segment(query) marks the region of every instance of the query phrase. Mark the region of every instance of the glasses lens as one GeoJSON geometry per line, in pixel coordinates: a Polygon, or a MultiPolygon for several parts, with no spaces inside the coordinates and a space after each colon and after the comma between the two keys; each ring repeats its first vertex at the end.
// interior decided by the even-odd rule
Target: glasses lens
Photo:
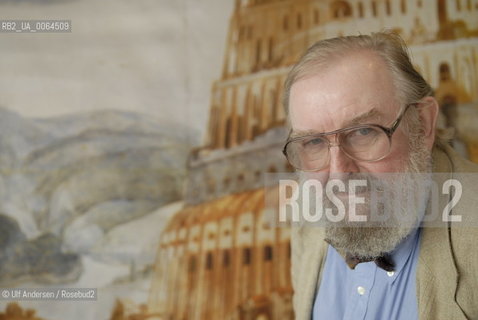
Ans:
{"type": "Polygon", "coordinates": [[[286,150],[288,161],[296,168],[302,170],[318,170],[323,168],[327,165],[329,156],[328,140],[323,137],[310,137],[312,138],[307,138],[289,142],[287,145],[286,150]]]}
{"type": "Polygon", "coordinates": [[[372,126],[365,126],[363,127],[356,128],[345,132],[340,136],[342,149],[351,157],[357,160],[370,161],[379,160],[388,154],[390,150],[390,140],[386,133],[380,128],[372,126]]]}

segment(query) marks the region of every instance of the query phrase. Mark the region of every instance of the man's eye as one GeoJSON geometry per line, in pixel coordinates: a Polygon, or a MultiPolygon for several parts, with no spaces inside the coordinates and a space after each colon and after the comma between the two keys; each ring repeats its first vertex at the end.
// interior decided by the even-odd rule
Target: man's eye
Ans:
{"type": "Polygon", "coordinates": [[[323,138],[312,138],[314,139],[309,139],[304,141],[303,145],[305,148],[310,147],[319,146],[325,143],[323,138]]]}
{"type": "Polygon", "coordinates": [[[357,135],[365,136],[371,134],[373,130],[370,128],[361,128],[355,131],[356,136],[357,135]]]}
{"type": "Polygon", "coordinates": [[[365,127],[363,128],[359,128],[352,131],[348,134],[346,136],[346,140],[348,143],[357,144],[365,144],[370,143],[374,141],[374,139],[377,139],[380,133],[379,131],[371,127],[365,127]]]}

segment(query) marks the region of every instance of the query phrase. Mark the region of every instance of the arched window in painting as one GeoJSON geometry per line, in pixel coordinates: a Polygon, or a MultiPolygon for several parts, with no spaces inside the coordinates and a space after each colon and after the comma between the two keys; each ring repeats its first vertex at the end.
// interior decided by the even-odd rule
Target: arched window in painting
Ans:
{"type": "Polygon", "coordinates": [[[245,26],[241,26],[239,29],[238,38],[239,41],[241,41],[245,39],[246,32],[246,28],[245,26]]]}
{"type": "Polygon", "coordinates": [[[274,58],[274,40],[271,36],[268,41],[268,62],[272,62],[274,58]]]}
{"type": "Polygon", "coordinates": [[[206,180],[206,184],[208,192],[209,193],[213,194],[215,192],[216,188],[216,184],[215,179],[211,176],[207,176],[205,180],[206,180]]]}
{"type": "Polygon", "coordinates": [[[237,177],[236,184],[237,188],[244,188],[246,186],[245,181],[245,177],[243,173],[240,173],[237,177]]]}
{"type": "Polygon", "coordinates": [[[251,248],[243,248],[243,265],[250,265],[251,263],[251,248]]]}
{"type": "Polygon", "coordinates": [[[262,175],[261,171],[257,170],[254,173],[254,178],[256,182],[260,182],[261,181],[262,175]]]}
{"type": "Polygon", "coordinates": [[[253,32],[252,25],[249,25],[247,29],[247,37],[249,40],[252,39],[253,35],[253,32]]]}
{"type": "Polygon", "coordinates": [[[189,258],[189,262],[188,269],[190,273],[192,273],[196,272],[196,260],[195,256],[190,256],[189,258]]]}
{"type": "Polygon", "coordinates": [[[360,2],[358,4],[358,9],[359,17],[362,18],[364,17],[364,11],[363,4],[364,3],[360,2]]]}
{"type": "Polygon", "coordinates": [[[232,128],[232,122],[231,118],[228,118],[226,121],[226,127],[224,139],[225,139],[224,144],[225,148],[229,148],[230,147],[230,143],[232,128]]]}
{"type": "MultiPolygon", "coordinates": [[[[440,97],[439,101],[441,110],[445,118],[445,123],[446,127],[455,127],[458,114],[457,111],[457,104],[458,100],[455,92],[448,92],[441,97],[440,97]]],[[[453,79],[451,77],[450,67],[447,62],[442,62],[439,66],[440,83],[444,82],[448,82],[453,79]]]]}
{"type": "Polygon", "coordinates": [[[269,261],[273,260],[273,250],[272,246],[268,245],[264,247],[264,253],[263,251],[265,261],[269,261]]]}
{"type": "Polygon", "coordinates": [[[257,39],[256,44],[256,64],[258,67],[261,62],[262,52],[261,52],[262,47],[262,43],[260,39],[257,39]]]}
{"type": "Polygon", "coordinates": [[[223,180],[223,185],[224,189],[227,189],[225,190],[229,189],[231,183],[231,179],[229,177],[225,177],[223,180]]]}
{"type": "Polygon", "coordinates": [[[440,82],[447,81],[448,81],[451,79],[450,72],[450,68],[448,64],[449,63],[444,62],[440,64],[439,68],[440,82]]]}
{"type": "Polygon", "coordinates": [[[230,254],[229,250],[225,250],[223,253],[223,259],[222,263],[224,268],[230,267],[229,266],[231,261],[230,254]]]}
{"type": "Polygon", "coordinates": [[[402,14],[406,14],[407,9],[406,4],[406,0],[401,0],[401,6],[400,4],[402,14]]]}
{"type": "Polygon", "coordinates": [[[302,15],[299,13],[297,16],[297,28],[300,30],[302,27],[302,15]]]}
{"type": "Polygon", "coordinates": [[[254,96],[253,101],[253,107],[252,105],[253,111],[253,118],[252,133],[253,137],[254,137],[258,136],[261,132],[260,124],[261,118],[262,105],[261,104],[258,96],[254,96]]]}
{"type": "Polygon", "coordinates": [[[271,90],[269,91],[270,97],[271,116],[271,117],[270,121],[274,124],[279,120],[278,117],[278,110],[276,109],[280,108],[280,105],[278,103],[277,95],[275,90],[271,90]]]}
{"type": "Polygon", "coordinates": [[[288,20],[288,16],[284,16],[283,21],[283,30],[286,31],[288,30],[288,23],[289,25],[288,20]]]}
{"type": "Polygon", "coordinates": [[[313,18],[314,24],[317,24],[315,25],[319,24],[320,20],[319,11],[318,9],[314,9],[314,13],[313,18]]]}
{"type": "Polygon", "coordinates": [[[371,3],[372,9],[372,13],[375,18],[377,15],[377,5],[376,1],[372,1],[371,3]]]}
{"type": "Polygon", "coordinates": [[[352,16],[352,8],[348,2],[346,1],[335,1],[331,4],[331,8],[332,16],[335,18],[341,18],[348,17],[352,16]]]}
{"type": "Polygon", "coordinates": [[[213,268],[213,257],[211,252],[208,252],[206,258],[206,266],[205,264],[206,270],[212,270],[213,268]]]}
{"type": "Polygon", "coordinates": [[[238,175],[237,180],[238,183],[243,183],[245,179],[244,176],[244,174],[242,173],[238,175]]]}

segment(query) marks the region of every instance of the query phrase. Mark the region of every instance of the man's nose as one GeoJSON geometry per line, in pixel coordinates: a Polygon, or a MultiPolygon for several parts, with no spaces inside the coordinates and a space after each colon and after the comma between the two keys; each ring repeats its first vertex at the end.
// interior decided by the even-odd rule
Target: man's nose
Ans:
{"type": "Polygon", "coordinates": [[[360,171],[355,161],[345,154],[339,146],[335,145],[336,146],[331,146],[329,151],[330,155],[329,166],[329,173],[356,173],[360,171]]]}

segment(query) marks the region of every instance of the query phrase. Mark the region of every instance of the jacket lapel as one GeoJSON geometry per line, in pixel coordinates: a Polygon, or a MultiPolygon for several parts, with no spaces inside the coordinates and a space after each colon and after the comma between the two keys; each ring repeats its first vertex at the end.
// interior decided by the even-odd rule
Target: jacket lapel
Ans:
{"type": "Polygon", "coordinates": [[[320,279],[320,275],[326,256],[328,244],[324,240],[324,229],[320,227],[303,227],[304,247],[303,261],[301,261],[300,274],[298,285],[299,287],[297,291],[298,296],[296,298],[300,301],[298,310],[296,310],[296,320],[302,320],[311,319],[313,305],[318,283],[320,279]]]}
{"type": "Polygon", "coordinates": [[[455,301],[458,279],[458,275],[450,247],[448,228],[442,227],[425,228],[422,235],[421,252],[418,264],[417,285],[417,290],[419,317],[420,320],[430,319],[437,320],[443,319],[466,320],[465,316],[455,301]]]}
{"type": "MultiPolygon", "coordinates": [[[[450,319],[459,320],[465,320],[467,319],[458,305],[455,298],[459,278],[454,259],[450,236],[450,226],[445,222],[438,226],[436,222],[431,226],[423,226],[418,265],[416,289],[417,293],[419,317],[420,320],[446,320],[450,319]]],[[[441,150],[436,148],[433,155],[434,163],[434,168],[433,172],[444,173],[435,179],[436,183],[441,187],[446,179],[452,178],[452,165],[447,155],[441,150]]],[[[446,197],[439,197],[438,211],[440,220],[442,210],[449,200],[447,196],[446,197]]]]}

